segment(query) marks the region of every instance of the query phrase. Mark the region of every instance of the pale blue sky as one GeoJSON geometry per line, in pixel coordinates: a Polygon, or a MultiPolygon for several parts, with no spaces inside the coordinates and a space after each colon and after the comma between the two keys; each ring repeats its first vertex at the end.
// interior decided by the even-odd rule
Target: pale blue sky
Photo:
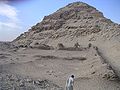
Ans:
{"type": "MultiPolygon", "coordinates": [[[[44,16],[48,15],[54,12],[60,8],[70,3],[74,2],[79,1],[79,0],[25,0],[27,1],[16,3],[4,3],[9,6],[11,7],[9,7],[5,6],[5,10],[9,8],[11,8],[16,13],[12,12],[15,14],[10,13],[9,16],[8,16],[4,14],[1,14],[5,12],[0,12],[0,41],[8,40],[12,40],[16,38],[19,35],[24,32],[28,30],[28,28],[29,28],[42,20],[44,16]],[[11,28],[10,24],[11,25],[12,23],[12,28],[11,28]],[[6,28],[6,24],[7,22],[7,27],[6,28]],[[11,23],[8,24],[8,22],[9,22],[11,23]]],[[[120,1],[118,0],[80,0],[81,1],[86,3],[98,9],[99,11],[103,12],[104,16],[108,18],[117,23],[120,23],[120,1]]],[[[9,9],[7,13],[6,14],[9,12],[9,9]]],[[[4,9],[3,7],[2,11],[4,9]]],[[[1,6],[0,9],[2,8],[1,6]]]]}

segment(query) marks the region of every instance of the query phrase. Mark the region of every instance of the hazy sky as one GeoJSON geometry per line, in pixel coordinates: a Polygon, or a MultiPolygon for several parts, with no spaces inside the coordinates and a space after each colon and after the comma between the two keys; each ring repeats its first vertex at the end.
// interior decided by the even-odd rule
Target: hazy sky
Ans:
{"type": "MultiPolygon", "coordinates": [[[[44,16],[48,15],[54,12],[60,8],[68,4],[79,0],[7,0],[0,0],[1,1],[0,4],[0,41],[9,41],[14,39],[19,35],[24,32],[28,30],[29,28],[42,20],[44,16]]],[[[86,3],[92,6],[93,6],[99,10],[99,11],[103,12],[104,16],[110,19],[116,23],[119,23],[120,25],[120,0],[80,0],[81,1],[86,3]]]]}

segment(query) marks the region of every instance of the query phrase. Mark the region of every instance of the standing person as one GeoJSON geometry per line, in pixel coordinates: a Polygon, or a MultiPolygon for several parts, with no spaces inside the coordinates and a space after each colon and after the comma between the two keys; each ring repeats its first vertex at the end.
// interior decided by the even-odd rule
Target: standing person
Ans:
{"type": "Polygon", "coordinates": [[[66,90],[73,90],[74,79],[74,75],[71,75],[68,79],[66,83],[66,90]]]}

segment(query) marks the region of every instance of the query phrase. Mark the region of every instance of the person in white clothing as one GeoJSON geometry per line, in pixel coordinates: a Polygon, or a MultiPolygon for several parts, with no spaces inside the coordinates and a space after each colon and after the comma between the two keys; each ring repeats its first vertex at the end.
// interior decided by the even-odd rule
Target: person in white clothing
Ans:
{"type": "Polygon", "coordinates": [[[74,80],[74,75],[71,75],[68,79],[66,83],[66,90],[73,90],[74,80]]]}

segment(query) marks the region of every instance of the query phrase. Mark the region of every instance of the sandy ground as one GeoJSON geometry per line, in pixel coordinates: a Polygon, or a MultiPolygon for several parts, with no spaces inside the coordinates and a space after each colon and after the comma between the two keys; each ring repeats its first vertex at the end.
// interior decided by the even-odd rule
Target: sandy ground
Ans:
{"type": "Polygon", "coordinates": [[[17,52],[10,50],[12,51],[0,51],[0,72],[2,73],[4,72],[22,76],[23,77],[29,77],[35,79],[40,79],[45,80],[47,79],[51,81],[57,85],[63,88],[65,88],[65,84],[68,77],[72,74],[76,75],[75,76],[75,79],[74,90],[120,90],[120,85],[119,81],[115,78],[115,74],[114,73],[106,62],[105,64],[104,61],[98,54],[96,50],[92,48],[81,51],[76,51],[56,50],[50,50],[30,49],[26,49],[22,48],[16,51],[17,52]]]}

